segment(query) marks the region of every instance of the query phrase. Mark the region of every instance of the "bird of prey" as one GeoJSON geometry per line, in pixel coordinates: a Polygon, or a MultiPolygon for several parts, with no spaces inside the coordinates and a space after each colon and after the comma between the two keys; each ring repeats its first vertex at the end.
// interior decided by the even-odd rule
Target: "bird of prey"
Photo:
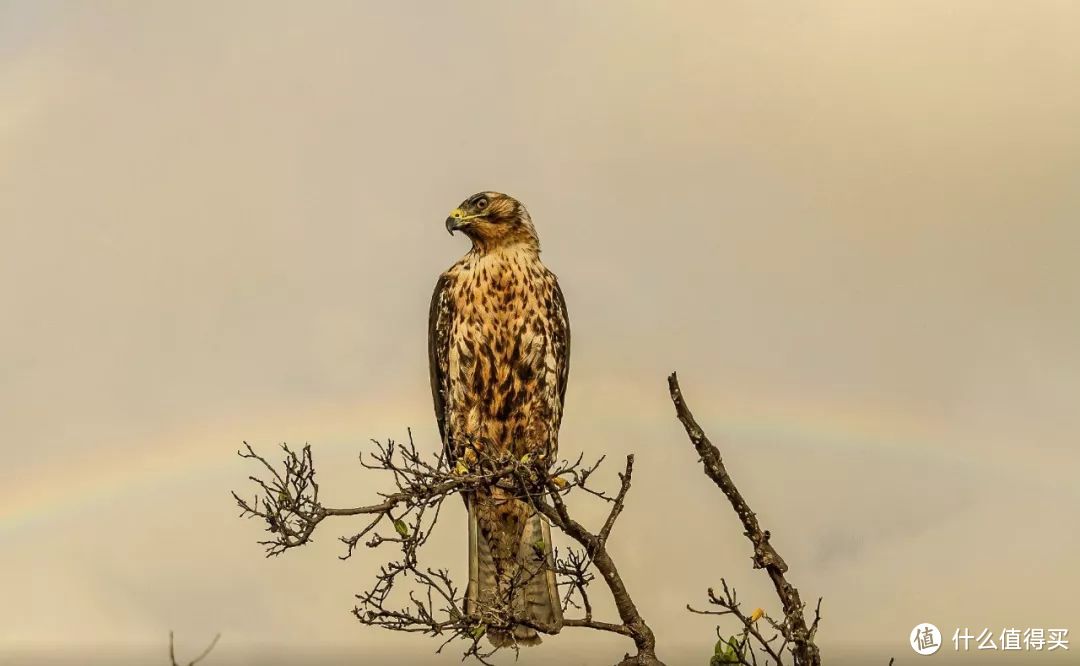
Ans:
{"type": "MultiPolygon", "coordinates": [[[[565,302],[555,275],[541,263],[539,241],[529,213],[519,201],[498,192],[482,192],[468,198],[445,219],[448,232],[462,231],[472,242],[471,250],[437,279],[429,315],[429,355],[432,392],[439,429],[450,464],[511,456],[546,469],[555,460],[569,368],[570,332],[565,302]]],[[[495,618],[523,618],[556,631],[562,626],[561,607],[555,581],[550,530],[547,520],[511,490],[494,486],[478,488],[465,495],[469,525],[469,580],[465,604],[466,613],[495,618]]],[[[540,644],[539,634],[529,626],[514,624],[508,628],[487,627],[487,638],[497,647],[540,644]]]]}

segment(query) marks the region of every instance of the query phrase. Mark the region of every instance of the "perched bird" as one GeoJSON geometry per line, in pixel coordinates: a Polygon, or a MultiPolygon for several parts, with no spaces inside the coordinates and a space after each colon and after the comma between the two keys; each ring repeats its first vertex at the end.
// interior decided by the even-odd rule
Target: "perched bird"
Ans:
{"type": "MultiPolygon", "coordinates": [[[[539,240],[527,209],[513,197],[495,192],[481,192],[467,199],[445,219],[448,232],[462,231],[472,242],[472,249],[438,278],[429,312],[429,352],[431,383],[436,416],[448,461],[466,466],[481,456],[491,459],[513,456],[546,470],[556,457],[569,365],[570,332],[565,302],[556,277],[541,263],[539,240]]],[[[558,632],[563,623],[554,573],[550,530],[547,520],[511,490],[494,486],[476,489],[465,496],[469,525],[469,578],[465,612],[482,616],[524,618],[558,632]]],[[[508,629],[489,626],[486,634],[494,646],[540,644],[540,637],[533,628],[517,623],[508,629]]]]}

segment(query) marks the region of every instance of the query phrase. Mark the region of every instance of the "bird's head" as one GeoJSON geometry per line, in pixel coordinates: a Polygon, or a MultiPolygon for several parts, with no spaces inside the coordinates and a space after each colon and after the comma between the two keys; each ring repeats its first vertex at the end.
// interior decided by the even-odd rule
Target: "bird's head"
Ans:
{"type": "Polygon", "coordinates": [[[449,232],[461,231],[472,240],[474,248],[482,252],[504,247],[522,245],[539,250],[539,241],[529,213],[521,203],[509,195],[493,192],[481,192],[468,198],[452,211],[446,221],[446,227],[449,232]]]}

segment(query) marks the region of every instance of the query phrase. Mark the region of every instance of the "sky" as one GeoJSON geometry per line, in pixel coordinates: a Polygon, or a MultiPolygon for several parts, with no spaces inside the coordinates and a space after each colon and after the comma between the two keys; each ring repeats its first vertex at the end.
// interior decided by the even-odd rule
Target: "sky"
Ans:
{"type": "MultiPolygon", "coordinates": [[[[804,599],[825,598],[819,642],[830,663],[910,663],[907,633],[921,621],[952,628],[1063,627],[1078,631],[1080,464],[1080,123],[1080,6],[1070,2],[675,2],[39,2],[0,0],[0,512],[0,658],[17,663],[163,663],[170,628],[192,657],[218,631],[223,639],[207,664],[268,663],[266,655],[330,655],[332,663],[458,663],[458,652],[435,655],[436,641],[361,628],[348,611],[383,559],[377,551],[338,561],[350,522],[324,524],[314,545],[264,560],[258,523],[240,520],[228,491],[248,491],[251,468],[235,456],[243,440],[270,454],[279,443],[312,444],[327,504],[362,505],[381,486],[355,459],[387,437],[437,449],[427,370],[426,319],[434,279],[468,248],[442,228],[447,212],[475,191],[502,190],[526,203],[538,228],[546,264],[559,276],[570,311],[574,343],[560,448],[568,456],[638,456],[634,486],[610,548],[668,664],[703,663],[715,639],[714,622],[685,612],[724,576],[747,604],[779,612],[766,575],[752,569],[739,522],[701,469],[667,399],[665,375],[677,369],[688,401],[786,561],[804,599]]],[[[521,663],[613,663],[631,646],[620,638],[568,631],[520,658],[521,663]]],[[[455,503],[431,547],[430,561],[462,572],[466,555],[464,514],[455,503]]],[[[578,496],[571,507],[596,526],[604,509],[578,496]]],[[[988,655],[946,655],[934,659],[972,664],[988,655]]]]}

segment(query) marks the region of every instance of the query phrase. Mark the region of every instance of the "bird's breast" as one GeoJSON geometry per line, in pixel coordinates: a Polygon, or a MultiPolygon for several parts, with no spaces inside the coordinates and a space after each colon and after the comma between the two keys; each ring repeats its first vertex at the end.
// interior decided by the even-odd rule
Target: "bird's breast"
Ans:
{"type": "Polygon", "coordinates": [[[511,261],[497,262],[488,261],[468,265],[456,276],[453,293],[455,317],[452,323],[449,367],[451,382],[462,398],[469,392],[478,400],[482,394],[492,400],[499,400],[498,394],[524,390],[523,386],[546,369],[546,357],[549,353],[544,322],[548,320],[545,303],[551,300],[543,295],[547,285],[524,266],[511,261]]]}

